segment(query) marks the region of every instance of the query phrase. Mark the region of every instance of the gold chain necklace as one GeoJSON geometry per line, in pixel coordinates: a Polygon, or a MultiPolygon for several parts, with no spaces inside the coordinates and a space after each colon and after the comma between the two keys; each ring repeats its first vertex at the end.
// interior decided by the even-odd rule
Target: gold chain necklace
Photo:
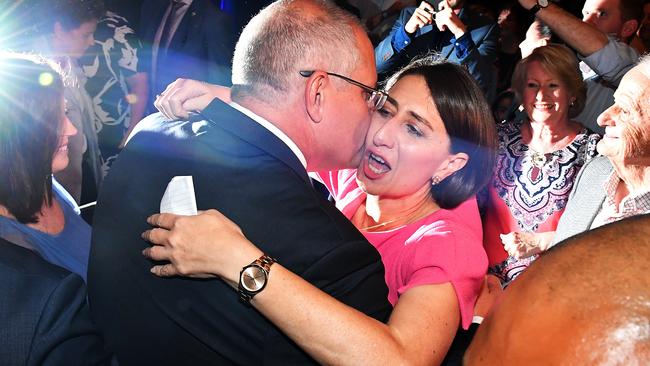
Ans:
{"type": "Polygon", "coordinates": [[[409,216],[410,215],[403,215],[388,221],[381,223],[365,227],[361,228],[358,229],[362,231],[367,231],[373,229],[380,228],[392,223],[409,216]]]}

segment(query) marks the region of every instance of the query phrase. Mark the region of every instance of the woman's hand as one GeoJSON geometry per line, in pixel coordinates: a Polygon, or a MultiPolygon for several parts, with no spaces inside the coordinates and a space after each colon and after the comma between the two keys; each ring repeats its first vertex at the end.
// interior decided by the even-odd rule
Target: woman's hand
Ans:
{"type": "Polygon", "coordinates": [[[527,258],[533,255],[541,253],[549,248],[555,233],[554,231],[552,232],[535,233],[519,232],[513,232],[506,234],[501,234],[500,236],[505,249],[509,255],[517,259],[527,258]]]}
{"type": "Polygon", "coordinates": [[[164,92],[157,96],[154,105],[168,120],[189,119],[189,112],[200,112],[211,103],[213,99],[218,98],[227,103],[230,103],[230,88],[189,79],[178,79],[167,86],[164,92]]]}
{"type": "Polygon", "coordinates": [[[147,221],[156,228],[143,232],[142,237],[154,245],[144,250],[143,255],[153,260],[160,261],[169,261],[169,264],[157,265],[152,268],[151,272],[158,276],[165,277],[180,275],[185,276],[202,278],[219,276],[235,288],[239,280],[239,273],[242,268],[261,256],[262,252],[247,240],[238,226],[216,210],[209,210],[194,216],[183,216],[165,213],[150,216],[147,221]]]}

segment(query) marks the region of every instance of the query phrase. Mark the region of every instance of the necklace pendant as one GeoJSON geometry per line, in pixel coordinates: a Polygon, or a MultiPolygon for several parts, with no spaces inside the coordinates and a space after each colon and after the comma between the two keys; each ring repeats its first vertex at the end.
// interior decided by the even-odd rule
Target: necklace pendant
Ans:
{"type": "Polygon", "coordinates": [[[534,165],[531,171],[531,179],[533,182],[536,181],[540,174],[541,170],[539,167],[535,166],[534,165]]]}
{"type": "Polygon", "coordinates": [[[545,164],[547,160],[546,155],[538,152],[534,151],[531,157],[531,161],[534,166],[539,169],[541,169],[545,164]]]}

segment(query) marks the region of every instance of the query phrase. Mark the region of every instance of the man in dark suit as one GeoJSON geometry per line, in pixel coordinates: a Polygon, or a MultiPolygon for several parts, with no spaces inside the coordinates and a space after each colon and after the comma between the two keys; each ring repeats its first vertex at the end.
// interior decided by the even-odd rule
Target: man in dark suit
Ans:
{"type": "MultiPolygon", "coordinates": [[[[204,120],[165,122],[159,114],[143,119],[108,175],[96,209],[88,280],[91,310],[122,365],[157,364],[302,364],[314,362],[264,317],[241,300],[226,283],[217,280],[159,279],[148,272],[153,264],[140,254],[148,245],[139,235],[149,228],[145,218],[157,211],[168,182],[175,176],[192,176],[199,210],[216,208],[238,223],[249,237],[269,256],[340,301],[384,322],[390,313],[381,260],[378,253],[340,212],[313,189],[305,171],[357,167],[370,117],[370,104],[379,94],[371,92],[376,80],[371,44],[361,26],[350,15],[326,2],[311,0],[275,2],[255,17],[243,31],[234,56],[232,103],[215,100],[201,113],[204,120]]],[[[252,296],[241,289],[240,297],[252,296]]]]}
{"type": "Polygon", "coordinates": [[[168,84],[179,78],[187,78],[225,85],[230,85],[230,64],[234,46],[233,29],[231,16],[220,9],[218,1],[206,0],[145,0],[142,5],[140,24],[140,37],[151,49],[143,59],[147,61],[146,71],[150,74],[150,93],[152,97],[163,92],[168,84]]]}
{"type": "Polygon", "coordinates": [[[45,261],[39,256],[29,250],[4,240],[0,239],[0,325],[0,365],[90,365],[109,364],[110,357],[104,347],[103,341],[91,319],[86,300],[86,291],[82,278],[45,261]]]}
{"type": "Polygon", "coordinates": [[[376,46],[375,51],[376,66],[379,74],[390,75],[407,64],[413,59],[435,51],[443,58],[455,63],[465,65],[470,73],[476,80],[490,102],[494,98],[496,90],[496,69],[494,65],[498,48],[499,28],[495,21],[481,14],[477,14],[464,7],[465,0],[441,0],[434,6],[432,2],[424,1],[417,7],[409,7],[402,10],[389,35],[376,46]]]}

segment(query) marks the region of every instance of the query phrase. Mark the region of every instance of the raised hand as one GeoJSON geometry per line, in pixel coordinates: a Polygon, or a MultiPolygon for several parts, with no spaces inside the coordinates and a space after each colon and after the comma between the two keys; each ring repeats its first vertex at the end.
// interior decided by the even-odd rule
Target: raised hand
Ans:
{"type": "Polygon", "coordinates": [[[168,120],[188,119],[190,112],[199,112],[209,105],[214,98],[218,98],[226,102],[230,102],[230,88],[189,79],[178,79],[167,86],[164,92],[157,96],[154,105],[168,120]]]}
{"type": "Polygon", "coordinates": [[[460,20],[454,10],[449,3],[449,0],[442,0],[438,5],[438,11],[435,17],[435,23],[437,27],[440,31],[446,31],[447,29],[452,32],[457,39],[461,37],[466,31],[466,27],[464,23],[460,20]]]}
{"type": "Polygon", "coordinates": [[[405,26],[405,31],[410,34],[414,33],[419,29],[427,25],[432,24],[434,19],[435,10],[427,1],[423,1],[418,8],[416,8],[414,13],[408,21],[405,26]]]}

